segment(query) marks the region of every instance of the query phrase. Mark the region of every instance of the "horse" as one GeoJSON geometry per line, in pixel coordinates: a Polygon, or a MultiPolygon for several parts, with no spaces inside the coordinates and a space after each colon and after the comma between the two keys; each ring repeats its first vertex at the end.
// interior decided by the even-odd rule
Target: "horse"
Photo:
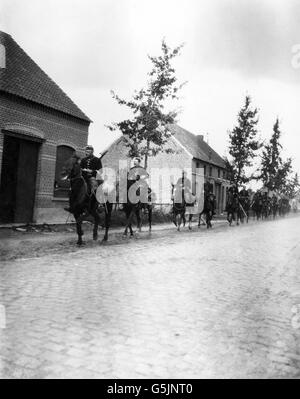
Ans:
{"type": "Polygon", "coordinates": [[[262,215],[263,203],[262,197],[260,193],[257,192],[254,196],[253,201],[250,207],[251,207],[254,213],[254,217],[258,220],[260,219],[262,215]]]}
{"type": "Polygon", "coordinates": [[[298,211],[297,199],[295,198],[294,197],[291,201],[290,207],[291,205],[291,211],[292,209],[293,213],[297,213],[298,211]]]}
{"type": "Polygon", "coordinates": [[[272,217],[273,215],[273,219],[275,219],[277,215],[278,209],[278,204],[277,197],[275,196],[273,196],[271,200],[271,212],[270,210],[272,217]]]}
{"type": "Polygon", "coordinates": [[[285,198],[281,198],[279,201],[278,207],[279,209],[279,214],[281,217],[285,217],[290,211],[291,208],[290,207],[289,200],[285,198]]]}
{"type": "Polygon", "coordinates": [[[262,199],[262,212],[261,210],[262,219],[268,219],[271,213],[271,202],[268,196],[266,194],[262,199]]]}
{"type": "Polygon", "coordinates": [[[248,195],[243,195],[243,191],[239,197],[238,217],[240,220],[243,224],[246,217],[246,223],[250,222],[249,221],[250,204],[250,200],[248,195]]]}
{"type": "MultiPolygon", "coordinates": [[[[126,216],[126,226],[124,231],[123,236],[126,237],[129,229],[131,238],[133,236],[132,221],[133,216],[135,215],[137,220],[137,227],[139,232],[141,232],[142,226],[142,221],[141,212],[143,211],[148,214],[148,218],[149,232],[151,232],[152,228],[152,217],[153,207],[152,202],[154,195],[150,187],[146,187],[148,195],[147,198],[147,202],[138,201],[137,203],[132,203],[128,195],[129,188],[136,182],[132,180],[127,180],[127,202],[123,204],[123,210],[126,216]]],[[[141,187],[137,187],[136,192],[137,195],[140,195],[140,191],[141,187]]]]}
{"type": "MultiPolygon", "coordinates": [[[[74,154],[65,164],[61,176],[65,179],[69,179],[70,183],[70,211],[74,216],[76,223],[76,230],[78,238],[77,245],[81,246],[83,243],[82,235],[83,237],[82,223],[83,219],[88,216],[92,216],[94,221],[93,228],[93,240],[98,240],[98,228],[100,221],[100,217],[99,213],[100,209],[99,204],[96,198],[95,187],[92,186],[91,193],[88,193],[88,189],[86,181],[84,180],[80,166],[80,158],[74,154]]],[[[105,212],[105,233],[103,241],[107,241],[109,224],[112,208],[112,204],[106,203],[104,204],[105,212]]]]}
{"type": "Polygon", "coordinates": [[[206,193],[204,199],[204,206],[203,210],[200,214],[199,216],[199,220],[198,227],[200,227],[201,219],[201,217],[204,213],[206,217],[206,223],[207,229],[212,228],[212,224],[211,222],[215,213],[215,197],[213,193],[206,193]]]}
{"type": "Polygon", "coordinates": [[[186,220],[185,216],[186,210],[186,203],[184,197],[184,191],[183,184],[177,182],[176,187],[173,183],[171,186],[171,190],[172,212],[172,216],[173,222],[177,228],[178,231],[180,231],[181,223],[186,224],[186,220]]]}
{"type": "Polygon", "coordinates": [[[231,227],[233,221],[236,220],[236,224],[239,225],[239,214],[238,216],[239,208],[239,199],[237,193],[236,193],[229,189],[227,196],[227,205],[226,203],[227,219],[231,227]]]}

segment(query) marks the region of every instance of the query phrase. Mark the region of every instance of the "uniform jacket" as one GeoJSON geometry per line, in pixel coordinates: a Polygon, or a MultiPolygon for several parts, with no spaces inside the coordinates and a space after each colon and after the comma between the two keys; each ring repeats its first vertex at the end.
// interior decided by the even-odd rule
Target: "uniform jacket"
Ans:
{"type": "Polygon", "coordinates": [[[98,170],[102,168],[102,164],[100,159],[92,155],[93,156],[86,157],[82,159],[80,165],[82,170],[83,169],[91,169],[92,171],[92,173],[85,172],[83,171],[82,173],[84,178],[92,177],[96,177],[97,171],[98,170]]]}

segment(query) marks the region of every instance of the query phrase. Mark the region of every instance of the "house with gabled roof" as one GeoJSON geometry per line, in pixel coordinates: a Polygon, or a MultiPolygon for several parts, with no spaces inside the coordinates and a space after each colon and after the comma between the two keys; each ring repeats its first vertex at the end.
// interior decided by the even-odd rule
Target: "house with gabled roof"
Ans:
{"type": "Polygon", "coordinates": [[[10,35],[0,31],[1,60],[0,65],[0,223],[61,222],[66,220],[66,214],[63,210],[68,197],[68,183],[60,181],[60,172],[63,164],[76,150],[79,155],[83,155],[88,138],[88,131],[91,121],[68,96],[30,57],[14,40],[10,35]]]}
{"type": "MultiPolygon", "coordinates": [[[[160,153],[154,157],[148,158],[148,170],[155,169],[165,170],[166,169],[177,169],[181,171],[189,169],[192,171],[193,181],[193,189],[195,192],[196,174],[199,173],[204,174],[204,181],[215,194],[217,202],[217,209],[218,213],[224,213],[226,202],[226,193],[230,183],[227,177],[227,173],[225,160],[205,141],[203,135],[195,135],[179,126],[174,124],[169,126],[169,130],[172,134],[167,146],[172,150],[172,153],[160,153]]],[[[101,158],[103,166],[116,170],[119,168],[119,161],[127,162],[127,167],[130,168],[131,162],[128,156],[128,148],[125,143],[125,138],[121,136],[102,152],[101,158]]],[[[162,195],[161,203],[165,204],[170,202],[170,198],[171,186],[165,184],[166,180],[164,180],[164,187],[159,188],[152,185],[151,187],[154,192],[159,191],[162,195]]]]}

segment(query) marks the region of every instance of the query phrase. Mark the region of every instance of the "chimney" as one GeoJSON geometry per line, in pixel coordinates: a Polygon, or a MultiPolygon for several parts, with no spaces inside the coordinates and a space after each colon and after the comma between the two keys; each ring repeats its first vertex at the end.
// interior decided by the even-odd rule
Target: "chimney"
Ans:
{"type": "Polygon", "coordinates": [[[198,135],[198,139],[199,141],[203,141],[204,139],[204,135],[198,135]]]}

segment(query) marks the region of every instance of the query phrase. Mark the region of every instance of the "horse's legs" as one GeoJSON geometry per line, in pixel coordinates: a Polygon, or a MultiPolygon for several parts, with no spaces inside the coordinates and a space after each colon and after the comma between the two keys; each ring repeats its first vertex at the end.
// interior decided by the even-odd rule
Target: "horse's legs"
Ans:
{"type": "Polygon", "coordinates": [[[181,216],[181,218],[183,222],[183,226],[185,227],[186,223],[185,213],[182,213],[181,216]]]}
{"type": "Polygon", "coordinates": [[[206,213],[206,221],[207,229],[211,228],[210,227],[210,211],[209,211],[207,212],[206,213]]]}
{"type": "Polygon", "coordinates": [[[81,246],[83,244],[82,235],[83,237],[82,224],[82,220],[79,214],[74,214],[74,217],[76,221],[76,229],[78,237],[77,244],[79,246],[81,246]]]}
{"type": "Polygon", "coordinates": [[[199,214],[198,227],[202,226],[201,225],[201,220],[203,224],[206,225],[206,223],[204,219],[203,218],[203,214],[206,212],[203,211],[199,214]]]}
{"type": "Polygon", "coordinates": [[[149,231],[153,230],[152,229],[152,206],[150,205],[148,205],[148,215],[149,231]]]}
{"type": "Polygon", "coordinates": [[[98,228],[100,221],[100,220],[99,216],[97,212],[95,212],[94,217],[93,235],[93,240],[95,240],[95,242],[98,238],[98,228]]]}
{"type": "Polygon", "coordinates": [[[130,208],[132,209],[127,209],[126,212],[126,217],[127,221],[124,233],[123,235],[127,236],[128,227],[130,231],[130,235],[133,236],[132,224],[132,220],[134,212],[135,212],[134,207],[130,208]]]}
{"type": "Polygon", "coordinates": [[[209,227],[207,228],[212,228],[212,223],[211,225],[212,217],[213,216],[211,211],[208,212],[209,217],[208,222],[209,227]]]}
{"type": "Polygon", "coordinates": [[[103,240],[104,241],[106,242],[108,239],[108,233],[110,225],[111,216],[112,212],[112,204],[106,204],[105,211],[105,234],[103,240]]]}
{"type": "Polygon", "coordinates": [[[188,226],[189,230],[192,230],[192,225],[191,227],[193,216],[191,213],[189,216],[188,224],[189,222],[188,226]]]}
{"type": "Polygon", "coordinates": [[[141,232],[142,228],[142,219],[140,211],[140,209],[138,206],[135,210],[135,214],[137,219],[137,223],[138,231],[141,232]]]}
{"type": "Polygon", "coordinates": [[[94,217],[93,234],[93,240],[97,240],[98,238],[98,227],[100,223],[100,217],[97,211],[96,206],[93,210],[92,215],[94,217]]]}
{"type": "Polygon", "coordinates": [[[176,222],[177,230],[180,231],[181,221],[182,218],[181,213],[178,213],[176,216],[176,222]]]}
{"type": "Polygon", "coordinates": [[[129,224],[130,236],[132,237],[134,235],[132,227],[132,223],[129,224]]]}
{"type": "Polygon", "coordinates": [[[172,220],[175,226],[177,227],[177,216],[174,212],[173,217],[173,219],[172,220]]]}
{"type": "Polygon", "coordinates": [[[232,212],[228,212],[227,219],[229,223],[230,227],[232,224],[232,220],[233,218],[232,219],[232,215],[233,217],[232,212]]]}

